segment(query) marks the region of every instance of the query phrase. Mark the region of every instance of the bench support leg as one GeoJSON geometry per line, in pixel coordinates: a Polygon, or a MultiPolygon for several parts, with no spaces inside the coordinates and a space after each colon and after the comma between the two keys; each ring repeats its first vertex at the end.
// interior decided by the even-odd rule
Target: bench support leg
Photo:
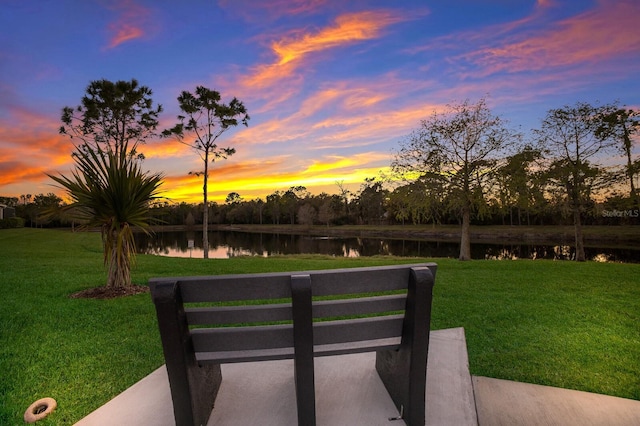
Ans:
{"type": "Polygon", "coordinates": [[[315,402],[313,335],[311,277],[307,275],[296,275],[291,277],[292,303],[294,343],[294,351],[295,381],[297,404],[298,426],[316,426],[315,402]]]}
{"type": "Polygon", "coordinates": [[[399,412],[403,413],[403,418],[408,426],[425,426],[426,375],[431,311],[432,290],[434,282],[434,278],[429,268],[412,268],[408,291],[401,347],[394,351],[388,350],[378,351],[376,357],[376,369],[399,412]]]}
{"type": "Polygon", "coordinates": [[[199,367],[193,352],[191,340],[186,338],[188,334],[188,328],[180,294],[177,290],[177,283],[157,283],[154,295],[154,300],[158,316],[158,320],[172,397],[176,426],[195,426],[206,425],[214,404],[222,378],[219,364],[206,364],[199,367]]]}

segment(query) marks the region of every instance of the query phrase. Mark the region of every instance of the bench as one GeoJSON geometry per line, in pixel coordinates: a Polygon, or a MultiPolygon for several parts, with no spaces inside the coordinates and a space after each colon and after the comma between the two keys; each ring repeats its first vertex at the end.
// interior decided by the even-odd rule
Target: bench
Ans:
{"type": "Polygon", "coordinates": [[[426,372],[432,297],[436,264],[423,264],[297,272],[150,279],[149,284],[157,315],[177,426],[206,425],[222,380],[220,364],[269,360],[293,359],[298,423],[302,426],[314,426],[315,419],[314,357],[376,351],[376,370],[407,426],[425,425],[426,372]]]}

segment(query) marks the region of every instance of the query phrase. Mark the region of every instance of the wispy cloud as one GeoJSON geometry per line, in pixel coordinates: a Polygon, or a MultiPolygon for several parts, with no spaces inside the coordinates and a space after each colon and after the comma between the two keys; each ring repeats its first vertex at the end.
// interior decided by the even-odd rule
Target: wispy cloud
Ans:
{"type": "Polygon", "coordinates": [[[43,169],[30,163],[19,161],[0,161],[0,185],[5,186],[18,183],[38,182],[42,181],[44,172],[43,169]]]}
{"type": "MultiPolygon", "coordinates": [[[[164,103],[176,109],[162,114],[160,129],[173,126],[177,112],[175,93],[202,84],[220,89],[226,101],[235,95],[245,103],[252,118],[248,128],[240,126],[227,132],[219,144],[236,148],[238,153],[226,161],[217,161],[211,170],[210,196],[218,202],[233,190],[248,199],[300,184],[316,193],[324,189],[334,193],[336,179],[356,187],[388,165],[395,144],[435,110],[444,111],[447,103],[487,96],[498,114],[506,114],[516,125],[537,119],[548,102],[561,102],[579,96],[599,96],[608,89],[617,97],[628,87],[639,70],[640,35],[634,18],[640,15],[638,0],[594,0],[587,2],[564,2],[557,0],[535,0],[509,3],[508,9],[496,1],[485,6],[490,18],[475,16],[471,26],[448,7],[435,6],[429,12],[421,1],[393,3],[339,2],[324,0],[217,0],[199,10],[197,19],[188,20],[189,8],[144,0],[114,0],[78,9],[78,14],[87,13],[85,22],[95,22],[95,14],[109,12],[96,42],[106,49],[114,49],[151,86],[164,103]],[[159,69],[158,64],[138,62],[139,48],[166,48],[167,56],[175,56],[179,66],[159,69]],[[162,45],[140,45],[161,29],[168,31],[162,45]],[[166,26],[159,24],[161,16],[171,16],[179,8],[184,20],[177,19],[166,26]],[[375,3],[379,9],[362,9],[375,3]]],[[[0,52],[15,76],[21,69],[60,70],[56,83],[38,87],[33,77],[20,89],[13,77],[0,84],[0,183],[3,193],[34,193],[51,185],[44,172],[66,172],[73,167],[71,141],[58,135],[59,109],[47,106],[57,96],[68,99],[59,83],[71,67],[82,80],[119,75],[128,69],[102,54],[94,60],[75,61],[73,39],[51,37],[52,52],[60,51],[66,65],[39,63],[49,50],[38,51],[41,35],[32,37],[36,47],[0,52]],[[49,109],[50,118],[38,112],[49,109]]],[[[197,202],[201,197],[202,179],[187,173],[203,168],[197,153],[174,140],[161,139],[140,147],[146,156],[145,168],[166,173],[164,188],[176,199],[197,202]]],[[[636,103],[632,89],[623,101],[636,103]]],[[[32,15],[23,15],[24,22],[31,22],[32,15]]]]}
{"type": "Polygon", "coordinates": [[[155,140],[149,140],[143,145],[139,146],[139,151],[143,153],[147,158],[164,159],[172,158],[174,159],[191,155],[197,155],[193,149],[188,146],[173,139],[157,139],[155,140]]]}
{"type": "Polygon", "coordinates": [[[419,123],[420,119],[431,113],[440,104],[413,100],[409,102],[400,98],[399,94],[405,95],[427,89],[433,83],[427,79],[419,81],[399,78],[393,74],[386,74],[376,78],[353,80],[345,80],[328,83],[298,101],[298,107],[290,114],[283,113],[243,130],[234,137],[233,142],[242,146],[255,145],[281,144],[295,142],[297,146],[304,145],[310,150],[371,145],[390,137],[397,137],[408,132],[419,123]]]}
{"type": "Polygon", "coordinates": [[[113,24],[109,25],[109,31],[111,34],[111,38],[109,42],[108,48],[114,48],[126,42],[134,39],[139,38],[144,34],[142,29],[132,24],[125,22],[118,22],[113,24]]]}
{"type": "Polygon", "coordinates": [[[488,94],[503,103],[538,101],[543,98],[590,90],[594,81],[616,81],[634,75],[639,71],[635,58],[640,50],[640,37],[634,17],[640,14],[640,3],[628,0],[600,0],[594,4],[580,5],[582,11],[571,14],[557,0],[539,0],[525,15],[517,19],[472,30],[457,31],[443,36],[425,40],[407,48],[405,52],[426,61],[422,68],[428,74],[435,69],[451,83],[448,89],[443,87],[439,95],[450,100],[481,96],[488,94]],[[445,60],[433,61],[433,57],[445,60]]]}
{"type": "Polygon", "coordinates": [[[337,17],[332,25],[318,30],[296,30],[271,43],[270,47],[275,59],[272,63],[259,65],[255,67],[251,73],[241,78],[241,83],[250,88],[263,88],[277,81],[290,78],[305,59],[311,54],[346,45],[379,37],[386,27],[410,18],[393,11],[380,10],[345,14],[337,17]]]}
{"type": "Polygon", "coordinates": [[[114,48],[126,42],[140,38],[145,35],[145,29],[148,25],[150,11],[142,6],[135,4],[133,0],[119,0],[109,7],[117,13],[117,19],[109,24],[107,29],[109,34],[108,49],[114,48]]]}
{"type": "Polygon", "coordinates": [[[43,115],[25,107],[15,105],[5,106],[6,116],[0,120],[0,179],[0,185],[18,185],[39,184],[47,180],[46,173],[56,173],[58,168],[65,172],[70,166],[72,161],[70,156],[73,146],[67,138],[57,134],[59,123],[47,115],[43,115]]]}
{"type": "MultiPolygon", "coordinates": [[[[49,116],[41,114],[29,109],[20,107],[11,107],[7,118],[0,121],[0,140],[5,144],[13,145],[28,150],[37,150],[57,152],[65,152],[70,153],[73,147],[66,137],[57,134],[60,124],[49,116]]],[[[19,152],[15,155],[24,155],[19,152]]]]}
{"type": "Polygon", "coordinates": [[[278,58],[277,65],[282,65],[299,59],[310,53],[323,50],[353,42],[372,39],[378,37],[382,29],[392,24],[404,20],[401,16],[394,12],[388,11],[367,11],[342,15],[336,18],[334,25],[328,27],[314,33],[305,33],[286,38],[280,41],[273,43],[272,47],[278,58]]]}
{"type": "Polygon", "coordinates": [[[617,1],[608,0],[599,2],[598,7],[573,17],[562,20],[544,29],[529,31],[527,37],[513,36],[505,43],[482,48],[467,56],[470,61],[483,67],[486,75],[501,72],[515,72],[532,71],[556,67],[560,68],[569,66],[606,64],[608,60],[629,55],[637,55],[640,50],[640,33],[637,29],[637,17],[640,13],[640,3],[633,1],[617,1]]]}

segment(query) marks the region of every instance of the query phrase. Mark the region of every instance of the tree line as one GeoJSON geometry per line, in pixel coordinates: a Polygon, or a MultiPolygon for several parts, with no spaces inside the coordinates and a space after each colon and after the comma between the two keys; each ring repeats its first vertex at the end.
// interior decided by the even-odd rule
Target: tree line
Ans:
{"type": "MultiPolygon", "coordinates": [[[[267,196],[246,199],[237,192],[230,192],[223,203],[209,202],[208,223],[212,225],[248,224],[337,226],[344,225],[460,225],[461,221],[451,194],[429,190],[424,181],[404,182],[392,181],[385,175],[365,179],[356,191],[346,190],[341,182],[336,182],[336,193],[311,194],[303,185],[275,191],[267,196]]],[[[561,197],[545,195],[544,173],[540,170],[533,171],[527,166],[539,154],[526,147],[522,151],[506,158],[496,177],[496,183],[486,195],[485,200],[473,209],[472,220],[475,225],[541,226],[548,225],[572,225],[572,217],[567,201],[561,197]]],[[[623,191],[621,174],[617,173],[616,182],[621,185],[615,189],[609,188],[594,192],[583,216],[584,225],[612,225],[637,224],[640,218],[632,198],[623,191]]],[[[26,227],[69,227],[79,223],[72,215],[62,213],[60,209],[65,203],[62,198],[52,193],[35,195],[25,194],[18,197],[0,197],[0,203],[16,209],[16,215],[24,219],[26,227]],[[53,209],[60,213],[54,215],[46,214],[53,209]]],[[[203,222],[203,203],[173,202],[167,199],[159,199],[150,204],[150,216],[155,224],[177,226],[201,226],[203,222]]]]}
{"type": "MultiPolygon", "coordinates": [[[[477,225],[573,225],[575,206],[584,225],[638,224],[638,180],[640,169],[640,159],[632,157],[632,142],[638,128],[638,112],[609,106],[600,108],[608,113],[599,117],[603,121],[594,129],[593,137],[605,131],[604,126],[618,129],[615,137],[606,141],[597,151],[614,155],[619,152],[619,162],[603,166],[584,158],[581,151],[588,155],[587,148],[560,149],[572,155],[578,153],[576,159],[551,157],[547,138],[536,141],[523,142],[517,134],[511,134],[503,156],[496,156],[491,161],[486,157],[467,168],[474,186],[470,191],[470,217],[477,225]]],[[[262,198],[244,199],[240,192],[230,192],[223,203],[209,202],[208,224],[277,224],[330,225],[363,224],[367,225],[396,224],[462,224],[458,194],[451,188],[444,188],[447,181],[452,182],[452,177],[444,174],[434,175],[426,171],[418,176],[383,175],[367,178],[355,192],[346,189],[343,182],[336,182],[336,193],[311,194],[303,185],[275,191],[262,198]]],[[[47,216],[43,213],[63,205],[63,200],[53,193],[36,195],[26,194],[19,197],[0,197],[0,203],[16,208],[16,215],[26,220],[25,226],[68,226],[73,223],[70,216],[61,215],[47,216]]],[[[161,198],[152,203],[150,213],[159,223],[170,225],[203,225],[204,203],[176,203],[161,198]]],[[[582,114],[576,118],[595,117],[583,103],[580,108],[568,107],[567,111],[582,114]]],[[[403,153],[398,152],[393,166],[400,170],[403,153]]],[[[549,114],[554,120],[560,111],[552,110],[549,114]]],[[[413,134],[403,144],[416,142],[413,134]]],[[[536,133],[542,137],[542,129],[536,133]]]]}
{"type": "Polygon", "coordinates": [[[421,126],[402,142],[392,161],[393,174],[406,182],[405,188],[409,193],[415,188],[422,200],[420,212],[435,222],[444,211],[452,212],[462,225],[460,260],[470,259],[469,227],[472,219],[482,220],[503,216],[508,212],[512,224],[514,209],[520,222],[523,211],[529,224],[532,214],[542,221],[551,207],[558,217],[569,217],[575,231],[576,260],[585,261],[582,227],[588,215],[594,215],[596,201],[605,200],[633,216],[640,207],[634,181],[637,177],[639,161],[632,158],[632,140],[640,126],[637,112],[620,107],[617,103],[602,105],[592,105],[584,102],[549,110],[538,128],[533,130],[531,139],[526,142],[521,134],[509,128],[506,122],[491,113],[484,98],[474,104],[468,101],[450,106],[446,113],[436,113],[421,122],[421,126]],[[612,160],[619,156],[628,160],[621,165],[612,160]],[[622,193],[625,177],[630,189],[622,193]]]}
{"type": "Polygon", "coordinates": [[[54,194],[24,195],[18,198],[0,198],[0,204],[16,207],[17,214],[25,218],[28,226],[62,225],[80,223],[102,227],[106,264],[112,264],[109,270],[127,269],[132,252],[132,226],[147,229],[152,222],[174,225],[202,225],[205,248],[208,224],[297,224],[301,225],[384,224],[460,224],[461,230],[460,260],[470,259],[469,224],[547,225],[572,223],[575,227],[577,260],[584,260],[581,227],[586,224],[621,223],[636,223],[640,206],[637,187],[640,160],[634,158],[633,147],[639,126],[638,112],[615,103],[597,106],[582,102],[549,111],[527,140],[488,108],[486,99],[455,104],[422,120],[419,127],[399,143],[392,157],[389,174],[367,178],[356,191],[347,190],[342,182],[336,182],[337,193],[313,195],[302,185],[276,191],[263,198],[245,200],[239,192],[230,192],[224,203],[209,203],[207,193],[210,164],[235,154],[235,148],[218,146],[218,138],[231,127],[248,124],[249,116],[242,102],[234,98],[226,105],[217,91],[200,86],[192,93],[184,90],[177,99],[181,113],[175,126],[156,133],[161,106],[153,106],[151,90],[134,80],[114,82],[99,80],[91,83],[77,108],[63,107],[60,132],[70,138],[74,146],[72,156],[77,166],[70,176],[49,176],[65,191],[71,202],[65,203],[54,194]],[[203,169],[190,172],[203,178],[203,204],[172,203],[158,196],[163,174],[143,171],[141,145],[152,136],[172,137],[196,150],[203,163],[203,169]]]}
{"type": "MultiPolygon", "coordinates": [[[[341,182],[337,182],[337,194],[311,195],[303,185],[276,191],[262,199],[244,200],[238,192],[229,193],[224,204],[211,204],[212,223],[330,225],[353,224],[458,224],[462,227],[460,260],[470,259],[469,227],[471,223],[499,225],[550,225],[573,224],[575,231],[576,260],[584,260],[582,225],[639,223],[640,205],[637,184],[640,168],[640,159],[633,157],[633,142],[640,127],[639,113],[615,103],[597,105],[581,102],[550,110],[527,141],[522,134],[509,128],[505,121],[491,113],[484,98],[475,103],[468,101],[450,106],[444,114],[436,112],[400,143],[391,163],[391,173],[366,179],[357,192],[347,191],[341,182]]],[[[156,211],[170,221],[180,221],[180,213],[187,210],[186,206],[173,207],[167,204],[154,207],[156,211]]]]}

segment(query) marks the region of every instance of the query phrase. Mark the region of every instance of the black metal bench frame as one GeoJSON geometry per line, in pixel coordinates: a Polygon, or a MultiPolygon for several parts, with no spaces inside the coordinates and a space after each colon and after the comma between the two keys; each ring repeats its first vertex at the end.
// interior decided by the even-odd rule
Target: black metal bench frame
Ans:
{"type": "Polygon", "coordinates": [[[222,380],[220,364],[225,363],[283,359],[294,359],[298,425],[315,426],[314,356],[376,351],[376,369],[407,426],[425,425],[426,372],[430,324],[432,292],[437,267],[434,263],[423,264],[297,272],[151,279],[149,284],[156,309],[177,426],[205,425],[211,412],[222,380]],[[225,302],[244,303],[251,303],[231,306],[225,302]]]}

